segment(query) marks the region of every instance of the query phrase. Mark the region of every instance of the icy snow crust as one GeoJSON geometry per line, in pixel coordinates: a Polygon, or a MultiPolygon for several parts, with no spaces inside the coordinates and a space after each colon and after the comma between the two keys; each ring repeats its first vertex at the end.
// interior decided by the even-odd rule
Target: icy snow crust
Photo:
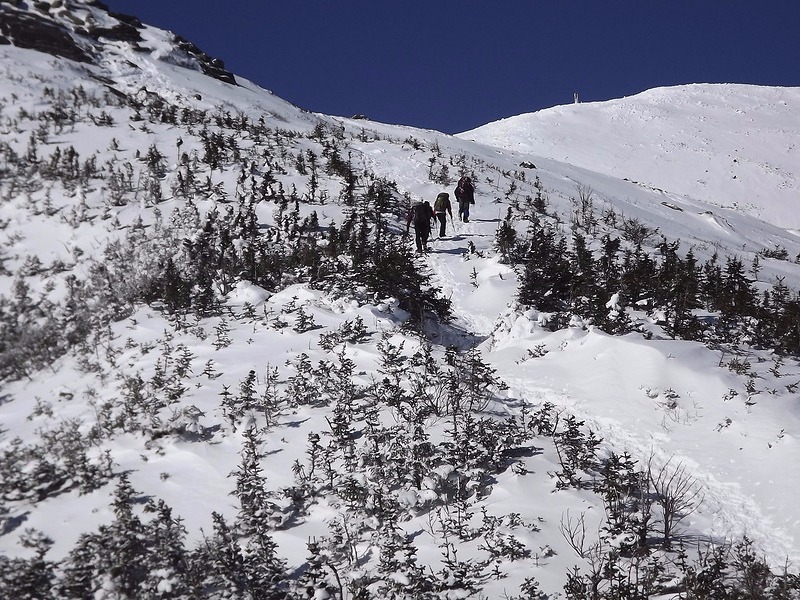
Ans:
{"type": "MultiPolygon", "coordinates": [[[[535,164],[527,179],[540,178],[551,205],[567,222],[577,185],[592,188],[598,212],[606,207],[649,224],[704,259],[715,251],[752,257],[757,250],[784,246],[792,257],[800,253],[800,239],[782,226],[798,228],[796,167],[800,90],[730,86],[692,86],[653,90],[636,97],[595,105],[566,106],[505,120],[454,138],[434,131],[307,113],[243,79],[236,88],[158,59],[171,51],[164,31],[144,29],[151,53],[135,53],[121,46],[100,69],[0,45],[0,98],[17,97],[16,108],[38,109],[44,87],[104,89],[100,75],[125,92],[152,90],[174,101],[199,108],[226,107],[295,131],[310,132],[319,121],[380,139],[353,143],[355,164],[397,182],[400,193],[432,200],[443,188],[427,179],[429,153],[402,142],[410,136],[451,156],[469,155],[485,162],[470,223],[448,223],[449,236],[435,241],[426,261],[437,283],[453,302],[457,332],[449,328],[436,334],[442,344],[475,335],[486,359],[510,387],[493,409],[510,415],[526,404],[552,403],[586,421],[611,449],[663,464],[671,459],[684,463],[703,488],[704,503],[685,523],[690,534],[721,540],[747,534],[775,565],[800,562],[800,489],[798,395],[784,387],[800,378],[800,364],[787,360],[784,379],[769,378],[770,356],[752,356],[753,367],[775,393],[761,393],[752,406],[725,394],[744,387],[745,379],[720,366],[725,357],[698,344],[632,335],[614,338],[588,326],[550,332],[540,326],[543,314],[512,311],[517,280],[513,270],[501,263],[492,250],[493,237],[508,204],[502,171],[518,170],[524,160],[535,164]],[[540,347],[548,353],[531,360],[528,351],[540,347]],[[478,253],[464,255],[471,241],[478,253]]],[[[286,373],[285,362],[306,351],[314,362],[328,356],[317,346],[319,332],[300,333],[229,320],[231,345],[218,350],[186,331],[170,342],[184,344],[194,353],[192,382],[203,383],[184,399],[202,411],[202,425],[223,427],[212,445],[164,438],[156,452],[139,435],[117,435],[108,445],[119,471],[130,471],[132,486],[145,495],[163,498],[186,523],[190,545],[210,530],[212,510],[232,517],[236,511],[230,474],[238,464],[242,430],[234,433],[220,414],[218,393],[224,384],[235,388],[251,368],[261,376],[268,364],[286,373]],[[222,376],[211,385],[200,374],[209,359],[222,376]]],[[[542,529],[523,540],[533,550],[549,547],[557,552],[529,571],[489,585],[486,594],[515,590],[525,575],[534,574],[546,591],[557,592],[569,567],[580,562],[563,539],[558,526],[565,513],[586,513],[591,524],[603,515],[598,498],[578,490],[556,491],[548,473],[557,469],[556,453],[549,445],[524,461],[532,477],[503,472],[484,504],[497,514],[516,512],[542,529]]],[[[40,429],[68,417],[93,422],[86,389],[108,400],[119,396],[118,384],[81,371],[70,355],[30,379],[4,383],[0,399],[1,444],[16,436],[31,440],[40,429]],[[31,415],[36,398],[54,402],[55,416],[31,415]]],[[[325,330],[360,316],[371,332],[371,341],[346,348],[366,383],[376,368],[379,331],[403,338],[399,328],[406,316],[388,298],[363,306],[333,300],[299,285],[274,295],[242,282],[228,299],[234,310],[249,302],[258,311],[279,311],[292,301],[303,304],[325,330]]],[[[43,530],[55,540],[52,557],[64,556],[81,534],[111,520],[110,486],[89,494],[67,493],[36,504],[10,506],[23,525],[0,537],[0,553],[26,556],[18,537],[28,527],[43,530]]],[[[118,234],[99,218],[75,228],[27,213],[20,197],[0,204],[0,218],[10,223],[4,235],[20,234],[7,253],[6,267],[13,273],[27,254],[38,254],[44,263],[74,255],[76,248],[89,255],[118,234]]],[[[291,463],[304,459],[308,431],[326,431],[325,412],[302,406],[266,436],[265,472],[273,489],[292,483],[291,463]]],[[[81,154],[107,153],[112,136],[118,141],[117,159],[124,160],[153,143],[170,153],[168,162],[176,164],[175,131],[166,125],[143,134],[128,127],[128,117],[120,113],[117,127],[68,130],[57,141],[74,145],[81,154]]],[[[152,376],[155,356],[137,351],[138,345],[159,345],[169,325],[155,310],[142,306],[132,317],[111,326],[120,348],[130,339],[132,347],[116,359],[123,374],[152,376]]],[[[327,534],[326,522],[338,509],[321,499],[303,524],[274,534],[283,555],[294,565],[304,562],[307,539],[327,534]]],[[[792,289],[800,288],[800,267],[797,263],[764,259],[760,281],[784,277],[792,289]]],[[[121,224],[153,220],[152,209],[129,203],[115,212],[121,224]]],[[[337,204],[316,206],[322,223],[342,218],[337,204]]],[[[2,138],[22,152],[28,137],[3,129],[2,138]]],[[[214,180],[233,190],[237,171],[214,172],[214,180]]],[[[437,564],[440,551],[433,546],[420,551],[421,563],[437,564]]],[[[99,214],[103,202],[99,191],[87,190],[87,204],[99,214]]],[[[405,530],[426,535],[422,517],[403,524],[405,530]]],[[[2,274],[0,292],[10,294],[12,279],[2,274]]],[[[208,333],[220,322],[216,317],[198,324],[208,333]]],[[[412,505],[423,500],[411,492],[398,499],[412,505]]],[[[167,214],[178,202],[168,198],[158,209],[167,214]]],[[[264,224],[271,222],[272,206],[260,211],[264,224]]],[[[434,433],[444,424],[430,423],[434,433]]]]}

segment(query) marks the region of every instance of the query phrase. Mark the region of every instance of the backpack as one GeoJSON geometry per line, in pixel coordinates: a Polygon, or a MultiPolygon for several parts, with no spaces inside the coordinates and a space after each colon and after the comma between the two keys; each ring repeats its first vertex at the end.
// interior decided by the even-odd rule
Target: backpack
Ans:
{"type": "Polygon", "coordinates": [[[444,212],[447,210],[449,203],[449,193],[442,193],[438,194],[434,204],[434,212],[444,212]]]}
{"type": "Polygon", "coordinates": [[[465,202],[474,204],[474,188],[467,176],[463,176],[459,179],[455,193],[456,197],[460,204],[465,202]]]}
{"type": "Polygon", "coordinates": [[[412,207],[413,222],[415,227],[420,226],[430,225],[431,213],[430,207],[423,202],[419,202],[412,207]]]}

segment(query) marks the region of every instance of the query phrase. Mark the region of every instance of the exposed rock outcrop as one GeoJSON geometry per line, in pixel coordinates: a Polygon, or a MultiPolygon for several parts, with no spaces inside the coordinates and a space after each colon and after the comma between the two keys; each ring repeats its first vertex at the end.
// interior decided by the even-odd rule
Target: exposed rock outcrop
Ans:
{"type": "MultiPolygon", "coordinates": [[[[122,44],[126,45],[136,52],[151,52],[142,34],[145,27],[138,18],[109,11],[108,7],[100,2],[92,0],[58,0],[27,2],[20,0],[0,0],[0,45],[9,45],[38,51],[77,62],[99,64],[106,53],[113,50],[110,46],[122,44]]],[[[234,75],[226,70],[223,61],[212,57],[184,38],[173,33],[168,33],[174,48],[174,55],[159,54],[159,59],[186,67],[193,67],[211,77],[230,84],[237,84],[234,75]]]]}

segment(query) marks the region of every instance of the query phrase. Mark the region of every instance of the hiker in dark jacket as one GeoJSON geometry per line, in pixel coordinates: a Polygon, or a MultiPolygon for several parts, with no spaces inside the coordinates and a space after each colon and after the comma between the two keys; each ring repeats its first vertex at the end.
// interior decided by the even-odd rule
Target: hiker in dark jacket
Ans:
{"type": "Polygon", "coordinates": [[[420,202],[416,204],[409,210],[407,218],[406,231],[408,234],[412,221],[414,225],[416,247],[418,252],[427,252],[427,242],[431,232],[431,222],[434,216],[432,207],[428,201],[420,202]]]}
{"type": "Polygon", "coordinates": [[[439,237],[444,237],[446,230],[447,214],[449,214],[452,221],[452,210],[448,192],[443,192],[438,194],[433,207],[434,213],[439,222],[439,237]]]}
{"type": "Polygon", "coordinates": [[[470,205],[475,203],[474,196],[474,187],[469,176],[462,176],[459,181],[455,190],[455,196],[458,201],[459,209],[459,219],[464,222],[469,222],[469,209],[470,205]]]}

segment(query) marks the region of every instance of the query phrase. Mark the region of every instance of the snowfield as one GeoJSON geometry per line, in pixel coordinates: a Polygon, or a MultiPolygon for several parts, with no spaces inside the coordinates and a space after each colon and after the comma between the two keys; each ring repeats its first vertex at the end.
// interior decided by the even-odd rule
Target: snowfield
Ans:
{"type": "Polygon", "coordinates": [[[610,101],[560,106],[504,119],[458,135],[463,138],[534,156],[543,156],[675,194],[686,195],[716,206],[730,208],[791,229],[800,229],[798,210],[800,183],[797,166],[800,162],[796,138],[800,132],[800,88],[784,88],[731,84],[694,84],[650,90],[633,96],[610,101]]]}
{"type": "MultiPolygon", "coordinates": [[[[672,339],[643,309],[630,308],[646,332],[613,336],[576,317],[569,327],[551,331],[546,313],[517,304],[519,272],[496,252],[495,235],[509,208],[544,189],[550,212],[568,235],[583,196],[597,216],[610,213],[651,228],[652,256],[660,235],[703,259],[739,255],[747,268],[760,255],[755,284],[763,291],[779,280],[799,290],[800,202],[800,90],[735,85],[695,85],[658,89],[606,103],[568,105],[514,117],[452,137],[435,131],[309,113],[242,79],[233,86],[181,65],[168,33],[144,26],[141,52],[117,43],[93,66],[10,46],[0,46],[0,168],[8,172],[11,153],[25,156],[38,124],[19,115],[45,113],[60,91],[67,96],[79,86],[95,99],[115,92],[143,99],[152,93],[185,110],[243,116],[285,136],[288,159],[272,138],[242,134],[235,142],[252,171],[229,159],[197,176],[210,184],[192,200],[199,215],[233,210],[252,173],[263,173],[271,163],[283,191],[296,190],[298,221],[315,213],[321,227],[342,223],[352,211],[340,199],[342,180],[322,171],[313,192],[308,174],[289,168],[310,151],[322,157],[319,128],[346,141],[349,165],[397,184],[393,195],[403,204],[454,189],[459,165],[476,173],[476,201],[469,224],[448,220],[446,237],[432,236],[431,251],[414,261],[453,306],[450,323],[426,320],[431,360],[444,366],[447,347],[474,348],[508,388],[495,387],[480,416],[524,419],[541,406],[552,405],[562,422],[574,416],[598,437],[602,455],[627,453],[641,466],[685,475],[696,501],[679,522],[679,536],[693,552],[701,541],[721,543],[747,536],[772,567],[800,565],[800,467],[798,463],[800,359],[742,343],[736,355],[728,348],[672,339]],[[788,260],[759,254],[784,248],[788,260]]],[[[69,426],[86,436],[106,417],[121,412],[135,382],[169,381],[158,393],[174,398],[156,413],[166,433],[123,427],[99,435],[87,455],[91,462],[108,455],[116,475],[127,473],[141,511],[144,500],[163,499],[184,522],[188,547],[200,545],[213,534],[215,511],[233,523],[242,507],[234,491],[247,429],[254,427],[261,435],[263,476],[275,511],[266,517],[289,572],[298,577],[307,568],[308,542],[331,536],[331,523],[362,534],[346,549],[358,557],[348,577],[374,567],[379,557],[370,540],[381,528],[332,491],[305,499],[304,512],[294,513],[283,491],[297,485],[299,472],[309,469],[314,434],[333,445],[337,402],[346,380],[363,391],[387,376],[382,354],[390,344],[408,358],[426,346],[407,326],[409,315],[393,297],[341,298],[300,281],[269,290],[242,277],[223,292],[220,314],[173,316],[144,301],[102,329],[89,352],[77,343],[44,367],[0,381],[0,451],[10,452],[15,440],[60,444],[69,426]],[[237,419],[223,406],[227,393],[239,394],[250,372],[260,398],[282,389],[274,414],[251,410],[237,419]],[[298,373],[312,389],[324,376],[303,366],[341,365],[352,360],[352,375],[311,399],[300,397],[298,373]],[[326,336],[359,320],[364,334],[325,350],[326,336]]],[[[0,295],[19,297],[18,279],[24,275],[31,303],[62,302],[68,295],[67,273],[85,278],[112,242],[168,228],[176,214],[187,223],[181,235],[168,238],[176,258],[203,236],[177,192],[187,164],[206,153],[198,128],[146,119],[145,110],[124,102],[85,107],[74,124],[47,128],[36,148],[41,161],[70,146],[111,173],[130,173],[130,186],[112,203],[113,188],[99,180],[72,189],[57,179],[27,190],[0,178],[3,247],[0,295]],[[143,158],[151,146],[163,153],[164,175],[158,181],[160,202],[150,201],[143,158]],[[97,127],[89,117],[103,108],[113,124],[97,127]]],[[[498,577],[481,581],[481,594],[490,599],[516,595],[524,579],[533,575],[550,598],[563,591],[565,575],[574,565],[587,566],[562,531],[581,514],[592,537],[607,518],[602,499],[587,488],[559,486],[560,450],[545,434],[527,443],[471,497],[471,525],[478,528],[483,510],[499,518],[515,513],[523,525],[503,525],[528,550],[525,560],[498,560],[498,577]]],[[[33,529],[53,540],[47,558],[61,561],[84,534],[114,522],[114,479],[93,490],[70,485],[41,497],[0,497],[0,555],[30,559],[36,551],[23,543],[33,529]]],[[[396,524],[414,540],[419,564],[443,573],[441,490],[459,476],[454,466],[440,465],[424,482],[390,491],[405,518],[396,524]]],[[[273,200],[255,206],[259,231],[281,229],[284,215],[273,200]]],[[[423,426],[432,443],[446,443],[454,426],[447,415],[429,415],[423,426]]],[[[405,417],[398,406],[384,405],[369,426],[403,427],[405,417]]],[[[382,447],[368,448],[368,428],[362,421],[353,443],[363,464],[382,447]]],[[[350,472],[338,464],[338,475],[368,488],[378,468],[350,472]]],[[[454,544],[462,560],[484,556],[480,538],[454,544]]],[[[404,211],[385,215],[398,235],[405,229],[404,211]]],[[[410,586],[410,575],[398,569],[391,577],[399,587],[410,586]]],[[[233,135],[223,120],[204,127],[233,135]]],[[[147,265],[147,245],[135,259],[147,265]]]]}

